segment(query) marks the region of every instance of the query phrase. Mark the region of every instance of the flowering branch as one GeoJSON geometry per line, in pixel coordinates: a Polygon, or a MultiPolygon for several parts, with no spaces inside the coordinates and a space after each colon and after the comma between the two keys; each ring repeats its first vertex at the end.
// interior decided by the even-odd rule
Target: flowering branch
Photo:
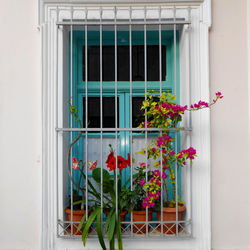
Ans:
{"type": "MultiPolygon", "coordinates": [[[[157,168],[162,165],[163,172],[162,174],[157,170],[153,171],[153,177],[151,178],[149,183],[145,183],[144,186],[147,194],[142,205],[149,208],[154,206],[156,201],[158,200],[161,193],[160,186],[163,179],[166,179],[166,175],[165,171],[169,171],[169,179],[173,186],[174,200],[176,196],[176,173],[174,169],[173,163],[177,161],[177,167],[182,167],[186,165],[187,160],[192,161],[196,156],[196,150],[192,147],[182,150],[178,153],[173,150],[173,145],[174,139],[170,136],[170,132],[167,130],[159,134],[157,139],[149,146],[147,148],[147,154],[148,158],[152,158],[156,161],[153,166],[157,168]],[[162,162],[156,159],[162,156],[162,162]]],[[[189,109],[187,105],[183,106],[175,103],[175,95],[163,92],[160,96],[157,97],[155,93],[149,95],[147,99],[143,101],[141,109],[145,111],[144,115],[148,117],[147,123],[142,122],[139,127],[156,128],[161,128],[165,129],[174,128],[178,129],[177,127],[178,123],[182,121],[182,117],[186,111],[196,111],[205,108],[209,108],[217,102],[218,100],[223,98],[221,92],[216,92],[216,98],[211,103],[203,101],[193,104],[192,104],[189,109]],[[158,97],[158,101],[156,101],[158,97]]],[[[146,149],[136,152],[141,154],[146,155],[146,149]]]]}

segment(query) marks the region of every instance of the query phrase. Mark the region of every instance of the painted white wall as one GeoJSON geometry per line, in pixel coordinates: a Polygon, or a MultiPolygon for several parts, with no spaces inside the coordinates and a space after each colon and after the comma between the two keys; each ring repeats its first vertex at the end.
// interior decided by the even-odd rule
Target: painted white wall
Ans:
{"type": "MultiPolygon", "coordinates": [[[[0,16],[0,28],[1,32],[0,47],[0,164],[0,249],[39,249],[40,245],[41,195],[41,168],[39,156],[41,149],[41,130],[40,119],[41,115],[40,58],[40,34],[36,27],[37,21],[37,10],[36,1],[28,0],[24,1],[11,0],[1,1],[0,16]]],[[[247,49],[247,0],[213,0],[213,23],[210,35],[211,94],[220,89],[225,95],[224,100],[211,110],[212,139],[212,244],[214,249],[250,249],[250,198],[249,194],[250,186],[250,176],[249,141],[248,137],[249,125],[247,49]]]]}
{"type": "Polygon", "coordinates": [[[211,94],[220,89],[226,97],[211,111],[212,161],[212,244],[214,249],[250,249],[250,198],[249,194],[250,186],[250,161],[249,157],[250,153],[248,131],[249,133],[249,97],[248,93],[247,30],[247,0],[213,0],[212,17],[213,24],[210,34],[210,50],[211,94]]]}
{"type": "Polygon", "coordinates": [[[40,156],[41,146],[41,129],[40,124],[41,110],[40,95],[41,97],[40,76],[40,34],[37,28],[37,8],[36,1],[32,0],[21,1],[17,0],[0,1],[1,5],[0,10],[0,119],[0,249],[39,249],[40,241],[41,190],[40,186],[41,174],[40,156]]]}

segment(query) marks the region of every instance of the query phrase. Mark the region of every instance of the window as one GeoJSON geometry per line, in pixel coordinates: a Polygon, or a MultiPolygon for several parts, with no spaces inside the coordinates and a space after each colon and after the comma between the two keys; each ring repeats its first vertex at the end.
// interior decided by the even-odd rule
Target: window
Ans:
{"type": "MultiPolygon", "coordinates": [[[[117,30],[113,26],[103,27],[83,26],[83,30],[74,26],[69,32],[69,54],[74,53],[69,57],[70,73],[69,81],[70,93],[73,97],[71,102],[76,106],[78,115],[82,121],[82,127],[86,129],[79,140],[78,144],[73,145],[71,156],[85,163],[85,174],[89,181],[94,181],[91,177],[92,173],[87,168],[87,162],[97,162],[97,166],[102,169],[108,169],[105,163],[109,153],[109,144],[114,149],[114,153],[126,159],[129,153],[133,159],[132,166],[122,171],[122,183],[128,182],[135,173],[135,169],[142,162],[147,162],[152,172],[156,159],[149,159],[136,153],[147,147],[158,137],[157,129],[151,132],[134,130],[145,120],[144,113],[141,109],[142,104],[147,96],[147,92],[152,90],[156,92],[155,101],[162,92],[175,93],[178,99],[179,85],[179,30],[173,30],[173,25],[168,27],[164,26],[143,26],[134,24],[135,25],[116,26],[117,30]]],[[[136,234],[133,228],[132,215],[126,216],[124,234],[128,235],[129,228],[136,234]]],[[[186,232],[183,225],[180,225],[181,229],[175,233],[171,223],[161,235],[174,234],[178,235],[179,231],[186,232]]],[[[175,196],[169,177],[167,182],[168,187],[166,193],[169,201],[174,200],[175,196]]],[[[175,140],[171,149],[179,149],[180,133],[170,133],[175,140]]],[[[159,231],[159,227],[156,222],[152,222],[146,236],[159,231]]],[[[86,204],[92,204],[94,199],[86,186],[85,195],[86,204]]],[[[74,201],[75,188],[69,180],[69,192],[70,200],[74,201]]],[[[78,120],[73,119],[70,113],[69,126],[73,128],[79,128],[78,120]]],[[[81,180],[82,176],[73,171],[74,183],[87,182],[87,180],[81,180]]],[[[181,170],[178,170],[178,196],[181,200],[181,170]]],[[[69,144],[77,137],[72,133],[69,137],[69,144]]],[[[70,230],[69,234],[74,235],[74,231],[70,230]]],[[[133,191],[133,182],[130,187],[133,191]]],[[[102,190],[97,188],[102,195],[102,190]]],[[[139,228],[137,234],[141,234],[139,228]]],[[[75,207],[71,205],[71,209],[75,207]]],[[[154,221],[157,219],[149,219],[154,221]]]]}
{"type": "MultiPolygon", "coordinates": [[[[43,50],[47,53],[43,59],[43,78],[48,107],[55,111],[51,113],[50,109],[46,109],[46,121],[56,130],[45,135],[45,144],[50,146],[46,149],[45,158],[48,164],[44,173],[49,183],[48,188],[52,195],[45,196],[49,203],[49,209],[54,212],[45,213],[44,219],[56,217],[57,223],[49,222],[53,229],[57,229],[57,239],[48,232],[48,237],[53,240],[57,248],[69,246],[67,241],[62,242],[59,238],[71,238],[75,232],[69,230],[71,223],[67,220],[64,209],[68,201],[68,177],[66,169],[66,156],[69,143],[79,131],[83,131],[83,135],[77,146],[72,149],[72,155],[87,160],[95,160],[94,155],[101,146],[98,141],[102,136],[103,157],[97,162],[106,160],[108,144],[118,144],[118,153],[124,156],[129,152],[135,152],[149,141],[154,138],[154,131],[147,132],[147,138],[136,129],[141,118],[139,106],[141,102],[145,97],[145,92],[150,89],[176,92],[180,103],[190,102],[190,98],[195,98],[203,91],[199,82],[199,77],[207,82],[205,77],[197,73],[199,68],[206,73],[205,61],[200,56],[202,47],[206,49],[206,45],[203,40],[207,31],[204,24],[200,24],[200,7],[205,5],[198,3],[190,7],[185,4],[176,7],[165,5],[155,7],[133,6],[111,7],[81,6],[51,5],[46,13],[46,20],[51,20],[51,24],[47,24],[42,28],[43,36],[43,50]],[[84,123],[81,129],[73,121],[69,127],[71,117],[67,114],[68,108],[67,101],[73,96],[73,101],[84,123]],[[128,53],[131,44],[125,39],[129,37],[129,12],[132,8],[132,28],[131,32],[133,40],[137,35],[138,39],[132,46],[132,76],[129,68],[130,64],[128,53]],[[117,14],[117,44],[114,44],[114,19],[117,14]],[[88,30],[87,47],[85,41],[85,28],[87,24],[88,30]],[[102,46],[100,46],[100,24],[102,24],[102,46]],[[117,57],[112,53],[117,45],[117,57]],[[159,27],[161,27],[161,41],[159,41],[159,27]],[[146,47],[144,40],[145,35],[144,24],[146,28],[146,47]],[[102,60],[100,60],[100,47],[102,47],[102,60]],[[102,112],[95,107],[101,107],[102,102],[102,112]],[[55,135],[55,140],[51,140],[51,135],[55,135]],[[190,88],[193,94],[189,98],[190,88]],[[160,46],[162,54],[158,53],[160,46]],[[149,55],[152,60],[149,64],[149,55]],[[101,123],[101,115],[104,121],[101,123]],[[51,182],[55,177],[55,183],[51,182]],[[204,33],[201,32],[204,27],[204,33]]],[[[191,224],[194,223],[196,228],[196,239],[192,239],[167,243],[176,248],[184,243],[191,248],[204,241],[209,230],[201,230],[198,214],[204,207],[196,194],[197,191],[206,197],[207,175],[203,176],[198,180],[193,178],[197,172],[184,171],[180,175],[181,192],[181,196],[187,203],[187,209],[182,226],[185,230],[186,235],[171,235],[181,237],[191,236],[192,230],[191,224]],[[197,210],[192,209],[191,193],[197,210]],[[195,193],[190,187],[195,187],[195,193]]],[[[190,138],[199,147],[201,131],[201,122],[194,116],[192,129],[197,129],[195,133],[186,131],[180,132],[176,142],[177,147],[190,143],[190,138]]],[[[153,221],[147,236],[153,237],[152,232],[157,235],[153,221]]],[[[182,124],[189,129],[190,121],[188,117],[182,124]]],[[[131,231],[124,230],[124,237],[130,237],[131,231]]],[[[204,153],[199,163],[208,167],[204,162],[204,153]]],[[[154,237],[147,245],[154,247],[154,237]]],[[[203,139],[210,133],[202,133],[203,139]]],[[[134,249],[140,246],[138,244],[133,244],[134,249]]],[[[128,215],[126,223],[131,223],[128,215]]],[[[203,151],[209,147],[203,145],[203,151]]],[[[167,241],[169,235],[164,235],[167,241]]],[[[87,178],[92,178],[90,173],[87,178]]],[[[75,247],[79,243],[74,242],[75,247]]]]}

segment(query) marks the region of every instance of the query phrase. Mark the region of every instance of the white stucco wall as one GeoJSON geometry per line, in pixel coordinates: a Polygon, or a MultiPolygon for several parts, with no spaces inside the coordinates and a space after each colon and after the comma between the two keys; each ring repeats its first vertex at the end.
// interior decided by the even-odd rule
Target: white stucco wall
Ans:
{"type": "Polygon", "coordinates": [[[210,35],[210,47],[211,93],[213,93],[217,90],[221,90],[225,97],[222,102],[212,109],[211,116],[212,154],[212,243],[213,249],[250,249],[250,198],[249,194],[250,186],[250,181],[249,114],[248,78],[247,27],[247,0],[214,0],[212,12],[213,18],[213,23],[210,35]]]}
{"type": "MultiPolygon", "coordinates": [[[[40,163],[41,141],[41,97],[40,74],[40,34],[37,28],[37,1],[31,0],[21,1],[15,0],[1,1],[0,16],[0,28],[1,32],[0,47],[0,198],[0,249],[40,249],[41,194],[41,167],[40,163]]],[[[226,98],[211,111],[212,129],[212,244],[214,249],[250,249],[250,199],[249,192],[250,188],[249,129],[249,113],[247,51],[247,0],[213,0],[213,23],[210,35],[211,94],[220,89],[224,94],[226,98]]]]}
{"type": "Polygon", "coordinates": [[[40,79],[40,34],[37,28],[37,10],[36,1],[32,0],[12,0],[10,1],[0,1],[0,89],[0,249],[39,249],[40,242],[41,198],[41,190],[40,186],[41,180],[40,154],[41,148],[41,103],[40,98],[41,94],[40,79]]]}

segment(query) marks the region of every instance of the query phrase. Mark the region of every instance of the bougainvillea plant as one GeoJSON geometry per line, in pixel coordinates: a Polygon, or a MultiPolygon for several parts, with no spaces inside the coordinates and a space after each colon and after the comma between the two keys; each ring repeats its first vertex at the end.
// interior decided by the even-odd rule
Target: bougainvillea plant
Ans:
{"type": "MultiPolygon", "coordinates": [[[[174,199],[165,203],[172,207],[176,205],[176,175],[175,164],[176,162],[177,168],[185,166],[188,160],[192,161],[196,156],[196,150],[192,147],[176,152],[174,145],[174,137],[171,132],[171,130],[177,131],[181,129],[177,127],[182,118],[185,112],[196,111],[205,108],[209,108],[216,103],[219,99],[223,98],[221,92],[217,92],[215,97],[212,102],[199,101],[198,103],[192,104],[189,108],[187,105],[183,106],[180,105],[175,102],[176,97],[172,94],[163,92],[160,96],[153,91],[151,93],[147,93],[147,98],[143,101],[141,109],[144,110],[144,116],[148,117],[146,121],[141,123],[139,127],[142,128],[159,128],[163,129],[158,135],[156,140],[153,141],[147,148],[137,152],[144,155],[147,155],[148,159],[153,159],[156,170],[152,171],[153,175],[148,182],[143,185],[146,190],[146,195],[142,203],[143,208],[152,208],[159,200],[161,193],[161,184],[166,187],[167,174],[172,185],[174,199]]],[[[178,204],[182,204],[182,201],[178,200],[178,204]]]]}

